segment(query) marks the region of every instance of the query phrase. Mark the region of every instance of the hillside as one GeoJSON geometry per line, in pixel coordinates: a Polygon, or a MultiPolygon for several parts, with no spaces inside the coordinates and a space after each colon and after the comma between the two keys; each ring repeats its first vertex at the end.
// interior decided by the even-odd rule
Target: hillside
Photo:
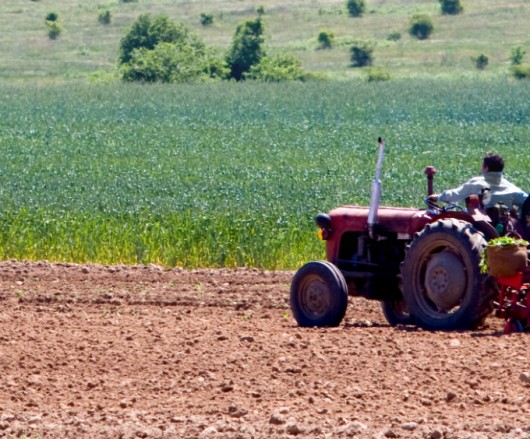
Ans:
{"type": "Polygon", "coordinates": [[[104,72],[112,72],[117,56],[120,39],[140,13],[167,14],[174,20],[184,24],[222,55],[226,51],[238,23],[255,15],[256,6],[264,5],[268,52],[286,51],[301,59],[306,69],[325,73],[334,78],[346,78],[361,75],[360,71],[349,66],[349,47],[354,40],[369,40],[375,43],[374,64],[383,67],[395,77],[418,75],[464,75],[501,76],[506,74],[511,49],[519,46],[526,50],[530,50],[530,38],[526,27],[530,19],[529,0],[464,0],[464,13],[457,16],[442,16],[437,0],[367,0],[367,14],[360,18],[348,17],[344,0],[294,0],[288,3],[272,0],[254,2],[243,0],[188,1],[184,0],[140,0],[125,3],[118,0],[105,0],[101,2],[83,2],[39,0],[29,1],[3,0],[0,5],[0,25],[2,32],[0,39],[0,79],[5,80],[43,80],[83,78],[95,73],[101,77],[104,72]],[[433,18],[435,27],[432,37],[426,41],[418,41],[407,33],[409,18],[416,13],[427,13],[433,18]],[[45,24],[45,16],[52,11],[60,15],[65,31],[57,40],[49,40],[45,24]],[[323,30],[333,31],[337,45],[332,50],[317,50],[317,34],[323,30]],[[470,59],[482,53],[488,56],[489,64],[485,72],[478,72],[470,59]],[[110,25],[98,23],[98,13],[105,10],[110,10],[112,18],[110,25]],[[215,15],[211,26],[200,25],[200,16],[202,12],[215,15]],[[394,41],[387,40],[389,33],[401,33],[401,39],[394,41]]]}

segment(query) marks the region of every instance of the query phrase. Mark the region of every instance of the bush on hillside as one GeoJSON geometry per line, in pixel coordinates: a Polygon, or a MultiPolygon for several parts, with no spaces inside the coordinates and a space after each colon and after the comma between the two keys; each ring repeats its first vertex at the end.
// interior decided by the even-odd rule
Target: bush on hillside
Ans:
{"type": "Polygon", "coordinates": [[[424,40],[429,38],[434,28],[433,22],[429,15],[423,14],[417,14],[411,17],[409,30],[410,34],[421,40],[424,40]]]}
{"type": "Polygon", "coordinates": [[[523,59],[526,52],[520,47],[515,47],[517,48],[512,48],[511,51],[510,60],[512,65],[520,65],[523,63],[523,59]]]}
{"type": "Polygon", "coordinates": [[[226,61],[230,71],[229,77],[238,81],[244,79],[245,74],[250,71],[251,67],[259,64],[265,53],[263,46],[264,42],[264,22],[259,16],[258,18],[248,20],[243,23],[239,24],[233,37],[232,44],[226,57],[226,61]]]}
{"type": "Polygon", "coordinates": [[[530,67],[527,66],[522,64],[518,64],[520,65],[516,65],[512,66],[511,71],[512,75],[517,79],[530,79],[530,67]]]}
{"type": "Polygon", "coordinates": [[[177,25],[165,15],[153,17],[145,13],[138,18],[126,35],[122,38],[120,48],[119,69],[122,79],[129,82],[135,81],[146,82],[190,82],[199,81],[209,78],[227,78],[228,69],[225,62],[213,56],[200,39],[189,32],[187,28],[181,24],[177,25]]]}
{"type": "Polygon", "coordinates": [[[60,22],[60,18],[58,13],[54,12],[50,12],[46,15],[45,20],[46,26],[48,30],[48,37],[53,40],[57,39],[61,34],[65,30],[60,22]]]}
{"type": "Polygon", "coordinates": [[[364,14],[366,7],[364,0],[348,0],[347,3],[347,7],[349,15],[353,17],[360,17],[364,14]]]}
{"type": "Polygon", "coordinates": [[[442,14],[449,15],[456,15],[462,12],[463,11],[463,7],[460,1],[461,0],[439,0],[439,1],[441,5],[441,10],[442,14]]]}
{"type": "Polygon", "coordinates": [[[354,45],[350,48],[352,67],[363,67],[372,65],[373,59],[373,44],[368,42],[359,41],[354,43],[354,45]]]}
{"type": "Polygon", "coordinates": [[[381,68],[377,67],[373,67],[369,69],[368,70],[367,81],[370,82],[377,82],[386,81],[390,80],[390,73],[385,70],[381,68]]]}
{"type": "Polygon", "coordinates": [[[47,22],[55,22],[59,21],[59,14],[56,12],[50,12],[46,15],[45,20],[47,22]]]}
{"type": "Polygon", "coordinates": [[[331,49],[334,43],[334,35],[332,31],[326,30],[328,31],[321,31],[318,36],[319,49],[331,49]]]}
{"type": "Polygon", "coordinates": [[[484,70],[487,66],[489,62],[489,57],[484,54],[480,54],[480,55],[474,58],[472,58],[473,63],[474,61],[475,67],[479,70],[484,70]]]}
{"type": "Polygon", "coordinates": [[[55,22],[49,22],[48,26],[47,24],[48,30],[48,37],[53,40],[57,39],[64,30],[62,26],[59,22],[53,21],[55,22]]]}
{"type": "Polygon", "coordinates": [[[111,14],[110,10],[104,10],[106,11],[101,11],[98,16],[98,22],[102,24],[107,25],[111,23],[111,14]]]}
{"type": "Polygon", "coordinates": [[[133,50],[130,61],[121,67],[122,78],[125,81],[180,83],[197,81],[204,77],[205,66],[198,60],[196,50],[191,46],[177,47],[175,44],[163,42],[157,45],[152,50],[144,47],[133,50]]]}
{"type": "Polygon", "coordinates": [[[245,76],[245,78],[270,82],[277,82],[291,80],[295,80],[304,81],[310,79],[311,75],[304,71],[300,61],[291,55],[285,54],[276,54],[278,55],[266,56],[261,59],[260,63],[251,67],[249,72],[245,76]]]}
{"type": "Polygon", "coordinates": [[[201,25],[206,26],[210,25],[213,23],[214,19],[214,14],[202,13],[200,15],[200,21],[201,25]]]}
{"type": "Polygon", "coordinates": [[[204,51],[205,47],[203,43],[197,37],[190,33],[184,25],[174,23],[167,15],[161,15],[153,17],[149,14],[142,14],[137,19],[127,33],[121,40],[120,45],[119,65],[129,62],[132,57],[132,52],[136,49],[144,48],[150,50],[154,50],[157,45],[164,42],[175,44],[178,46],[185,46],[189,45],[197,51],[204,51]]]}
{"type": "Polygon", "coordinates": [[[387,40],[390,41],[399,41],[401,38],[401,33],[397,31],[392,31],[394,32],[389,33],[387,37],[387,40]]]}

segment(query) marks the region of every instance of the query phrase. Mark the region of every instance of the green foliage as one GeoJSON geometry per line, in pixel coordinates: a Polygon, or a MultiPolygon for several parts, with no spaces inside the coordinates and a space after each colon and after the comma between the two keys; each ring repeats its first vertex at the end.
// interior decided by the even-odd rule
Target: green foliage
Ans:
{"type": "MultiPolygon", "coordinates": [[[[530,244],[526,240],[507,236],[502,236],[491,240],[487,242],[487,247],[526,247],[530,244]]],[[[488,271],[488,252],[484,251],[481,256],[481,259],[479,264],[481,273],[485,275],[488,271]]]]}
{"type": "Polygon", "coordinates": [[[481,54],[476,57],[473,57],[472,60],[474,62],[475,66],[478,70],[484,70],[487,66],[489,62],[489,60],[488,56],[484,54],[481,54]]]}
{"type": "Polygon", "coordinates": [[[264,15],[265,15],[265,9],[263,5],[260,5],[256,10],[256,12],[260,18],[264,15]]]}
{"type": "Polygon", "coordinates": [[[381,68],[375,67],[373,67],[369,69],[368,70],[367,78],[368,82],[373,82],[386,81],[390,80],[390,74],[385,70],[381,68]]]}
{"type": "Polygon", "coordinates": [[[46,15],[45,20],[47,22],[54,22],[59,21],[59,14],[55,12],[50,12],[46,15]]]}
{"type": "Polygon", "coordinates": [[[347,3],[347,7],[349,15],[353,17],[360,17],[364,14],[366,7],[364,0],[348,0],[347,3]]]}
{"type": "Polygon", "coordinates": [[[100,12],[98,16],[98,22],[102,24],[107,25],[111,23],[112,16],[110,10],[106,10],[104,11],[100,11],[100,12]]]}
{"type": "Polygon", "coordinates": [[[278,55],[267,56],[263,57],[258,65],[255,65],[251,67],[249,72],[245,76],[245,78],[271,82],[276,82],[290,80],[296,80],[303,81],[310,79],[310,75],[306,72],[303,69],[300,61],[291,55],[285,54],[276,54],[278,55]]]}
{"type": "Polygon", "coordinates": [[[410,34],[421,40],[424,40],[429,38],[434,29],[434,25],[431,17],[425,14],[416,14],[411,17],[409,30],[410,34]]]}
{"type": "Polygon", "coordinates": [[[48,30],[48,37],[53,40],[57,39],[64,30],[64,29],[60,22],[58,21],[47,21],[46,23],[48,30]]]}
{"type": "Polygon", "coordinates": [[[265,53],[263,46],[264,42],[264,24],[260,16],[256,19],[248,20],[238,25],[237,29],[232,41],[232,44],[226,57],[227,64],[230,70],[230,77],[238,81],[244,79],[245,73],[249,72],[252,66],[259,64],[265,53]]]}
{"type": "Polygon", "coordinates": [[[121,3],[133,3],[139,1],[137,0],[120,0],[121,3]]]}
{"type": "Polygon", "coordinates": [[[510,58],[511,64],[515,66],[520,65],[523,63],[523,59],[526,52],[520,47],[516,47],[511,49],[511,53],[510,58]]]}
{"type": "Polygon", "coordinates": [[[327,30],[325,31],[321,31],[318,36],[318,41],[320,50],[321,49],[331,49],[334,43],[334,34],[331,30],[327,30]]]}
{"type": "Polygon", "coordinates": [[[213,14],[205,13],[201,13],[200,16],[200,21],[201,25],[206,26],[210,25],[212,24],[214,20],[214,16],[213,14]]]}
{"type": "Polygon", "coordinates": [[[363,67],[372,65],[373,61],[373,53],[374,47],[372,43],[364,41],[358,41],[350,48],[351,60],[353,67],[363,67]]]}
{"type": "Polygon", "coordinates": [[[517,79],[526,79],[530,78],[530,67],[527,66],[522,64],[518,64],[520,65],[516,65],[512,66],[511,70],[511,74],[517,79]]]}
{"type": "Polygon", "coordinates": [[[121,70],[123,80],[130,82],[136,81],[143,82],[157,82],[178,83],[191,82],[201,80],[207,67],[200,62],[204,60],[203,53],[198,53],[197,49],[189,45],[185,45],[178,47],[175,44],[162,42],[156,45],[153,50],[145,48],[135,49],[132,54],[130,61],[122,65],[121,70]]]}
{"type": "Polygon", "coordinates": [[[451,15],[455,15],[459,14],[463,11],[463,7],[460,1],[461,0],[439,0],[441,6],[441,10],[442,14],[451,15]]]}
{"type": "Polygon", "coordinates": [[[387,40],[390,41],[399,41],[401,38],[401,33],[397,31],[392,31],[394,32],[389,33],[387,37],[387,40]]]}
{"type": "Polygon", "coordinates": [[[127,33],[121,40],[120,47],[119,63],[123,64],[127,63],[131,60],[133,51],[141,48],[152,50],[160,43],[171,43],[180,46],[192,46],[196,51],[204,50],[204,44],[196,37],[189,33],[188,29],[183,25],[174,23],[167,15],[161,15],[153,17],[149,14],[142,14],[137,19],[127,33]]]}

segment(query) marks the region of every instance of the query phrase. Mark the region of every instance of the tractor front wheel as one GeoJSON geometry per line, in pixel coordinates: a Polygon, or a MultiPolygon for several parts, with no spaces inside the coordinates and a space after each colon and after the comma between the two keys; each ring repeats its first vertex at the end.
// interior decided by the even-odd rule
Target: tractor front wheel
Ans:
{"type": "Polygon", "coordinates": [[[413,240],[408,250],[402,266],[403,295],[407,306],[416,324],[426,329],[439,330],[472,329],[480,325],[493,308],[493,297],[496,291],[488,286],[487,277],[480,272],[479,263],[486,244],[484,237],[469,223],[454,219],[443,219],[427,225],[413,240]]]}
{"type": "Polygon", "coordinates": [[[324,261],[312,261],[301,267],[296,273],[291,284],[290,297],[290,304],[293,315],[300,326],[307,327],[322,327],[339,325],[345,314],[348,300],[348,290],[345,279],[339,269],[331,263],[324,261]]]}

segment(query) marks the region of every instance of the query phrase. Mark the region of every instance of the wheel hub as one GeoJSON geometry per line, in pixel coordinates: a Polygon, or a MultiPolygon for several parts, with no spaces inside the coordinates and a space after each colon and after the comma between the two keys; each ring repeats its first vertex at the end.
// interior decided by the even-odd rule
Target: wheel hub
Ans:
{"type": "Polygon", "coordinates": [[[312,279],[308,284],[304,294],[305,296],[304,302],[307,311],[311,314],[315,316],[319,316],[326,312],[329,306],[329,290],[325,283],[324,283],[319,279],[312,279]]]}
{"type": "Polygon", "coordinates": [[[466,271],[460,258],[453,253],[447,251],[435,255],[428,261],[425,277],[425,285],[428,297],[436,306],[439,310],[448,311],[458,305],[465,292],[466,284],[466,271]]]}

